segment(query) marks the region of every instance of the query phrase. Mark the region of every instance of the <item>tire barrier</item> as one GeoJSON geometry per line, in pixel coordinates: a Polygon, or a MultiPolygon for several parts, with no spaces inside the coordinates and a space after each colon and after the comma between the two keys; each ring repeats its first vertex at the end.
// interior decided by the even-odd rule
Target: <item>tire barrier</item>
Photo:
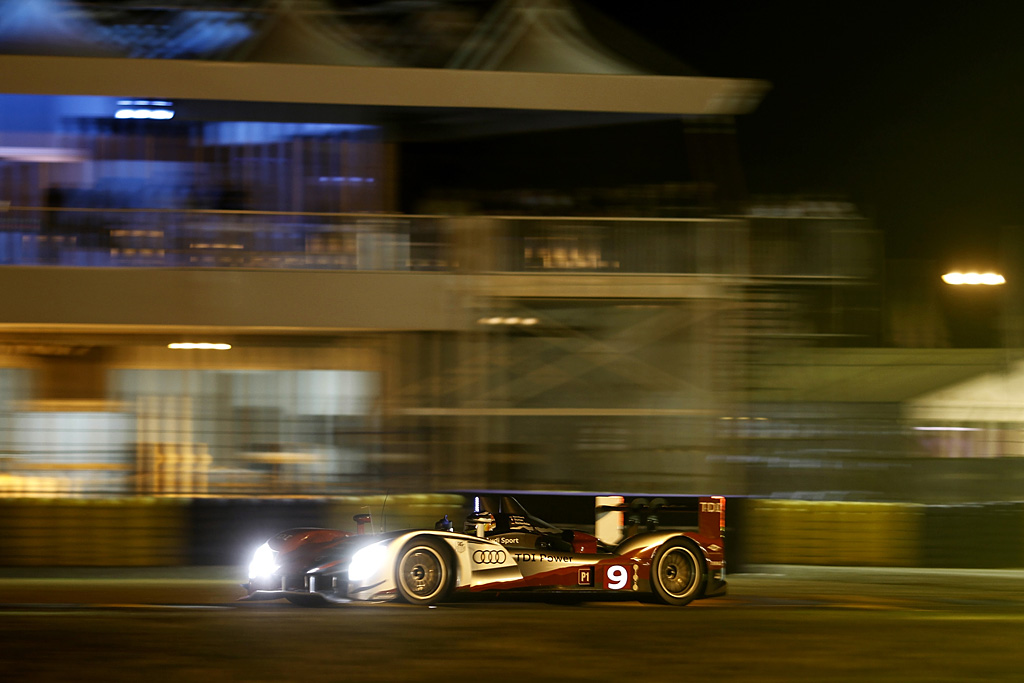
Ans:
{"type": "Polygon", "coordinates": [[[279,531],[295,527],[327,527],[356,531],[353,514],[371,512],[373,530],[420,527],[430,529],[439,518],[458,513],[465,501],[462,496],[446,494],[405,494],[392,496],[357,496],[334,499],[164,498],[149,497],[98,499],[64,498],[0,498],[0,524],[4,525],[5,537],[0,546],[0,566],[148,566],[203,565],[240,566],[247,563],[253,549],[279,531]]]}
{"type": "Polygon", "coordinates": [[[974,505],[927,506],[921,536],[922,567],[985,568],[1024,567],[1024,503],[991,503],[974,505]]]}
{"type": "Polygon", "coordinates": [[[746,515],[746,527],[743,532],[746,544],[745,560],[752,564],[794,564],[907,567],[918,566],[920,558],[919,542],[924,514],[924,506],[888,503],[834,502],[817,502],[782,500],[751,500],[746,515]]]}
{"type": "Polygon", "coordinates": [[[816,502],[756,499],[747,501],[748,508],[742,532],[744,562],[751,564],[789,564],[947,568],[1007,568],[1024,566],[1024,503],[998,503],[943,505],[924,505],[844,502],[816,502]]]}
{"type": "MultiPolygon", "coordinates": [[[[467,499],[453,494],[402,494],[310,499],[197,499],[140,497],[100,499],[56,498],[0,498],[0,518],[6,534],[0,549],[0,566],[29,567],[80,566],[154,566],[199,565],[244,566],[254,548],[280,530],[293,527],[327,527],[356,531],[353,515],[370,512],[372,529],[430,528],[447,513],[458,530],[467,499]]],[[[991,568],[1024,567],[1024,503],[994,503],[970,505],[921,505],[890,503],[826,502],[738,498],[731,504],[726,541],[731,571],[742,571],[752,564],[795,564],[845,566],[991,568]]]]}
{"type": "Polygon", "coordinates": [[[0,517],[5,528],[4,541],[0,546],[0,564],[10,566],[162,566],[183,564],[187,546],[186,517],[187,501],[151,498],[84,499],[66,498],[56,499],[17,498],[0,500],[0,517]]]}

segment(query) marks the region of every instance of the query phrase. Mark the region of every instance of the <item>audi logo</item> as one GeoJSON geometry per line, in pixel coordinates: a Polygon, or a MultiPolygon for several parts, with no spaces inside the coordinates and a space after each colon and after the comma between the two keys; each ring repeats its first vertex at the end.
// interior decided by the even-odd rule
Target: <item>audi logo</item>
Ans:
{"type": "Polygon", "coordinates": [[[502,564],[506,561],[507,555],[505,551],[501,550],[478,550],[473,553],[472,558],[476,564],[482,564],[486,565],[491,564],[502,564]]]}

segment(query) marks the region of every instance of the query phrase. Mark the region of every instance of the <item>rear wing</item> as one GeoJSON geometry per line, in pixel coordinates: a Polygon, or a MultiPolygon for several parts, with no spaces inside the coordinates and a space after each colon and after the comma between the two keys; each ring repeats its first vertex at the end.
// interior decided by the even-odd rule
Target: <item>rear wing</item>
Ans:
{"type": "Polygon", "coordinates": [[[603,543],[616,544],[625,538],[644,531],[651,531],[664,528],[695,529],[699,535],[712,539],[721,539],[724,535],[726,522],[725,518],[726,500],[724,496],[687,496],[649,499],[644,497],[608,496],[596,496],[595,501],[595,534],[603,543]]]}

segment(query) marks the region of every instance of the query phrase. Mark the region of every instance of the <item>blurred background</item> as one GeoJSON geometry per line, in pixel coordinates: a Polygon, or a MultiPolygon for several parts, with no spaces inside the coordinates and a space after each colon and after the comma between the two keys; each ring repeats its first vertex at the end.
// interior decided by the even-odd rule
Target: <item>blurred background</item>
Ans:
{"type": "MultiPolygon", "coordinates": [[[[928,506],[1020,500],[1024,468],[1024,371],[1019,364],[1018,248],[1009,213],[961,228],[980,248],[942,250],[943,230],[913,212],[924,191],[890,157],[848,156],[859,137],[844,98],[866,100],[840,79],[850,62],[836,62],[832,81],[786,70],[794,47],[757,58],[780,34],[752,32],[762,15],[698,12],[677,36],[665,26],[673,5],[543,0],[400,2],[241,0],[218,3],[3,0],[0,13],[0,494],[12,500],[219,500],[409,494],[483,488],[727,495],[765,501],[846,501],[928,506]],[[1008,273],[1004,285],[951,287],[939,279],[948,267],[1008,273]],[[815,105],[794,106],[792,83],[814,84],[815,105]],[[914,188],[906,205],[891,205],[898,177],[914,188]],[[857,181],[884,167],[885,193],[857,181]],[[722,34],[716,44],[694,21],[722,34]],[[741,39],[749,49],[722,56],[741,39]]],[[[870,131],[897,121],[879,101],[861,102],[870,131]]],[[[836,51],[864,39],[856,22],[838,32],[836,51]]],[[[783,38],[802,27],[782,12],[772,17],[783,38]]],[[[883,41],[882,55],[903,54],[883,41]]]]}

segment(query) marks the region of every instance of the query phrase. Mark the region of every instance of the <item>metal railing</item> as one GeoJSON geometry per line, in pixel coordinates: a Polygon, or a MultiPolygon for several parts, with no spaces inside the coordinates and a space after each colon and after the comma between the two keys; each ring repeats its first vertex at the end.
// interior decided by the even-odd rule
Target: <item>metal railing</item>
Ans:
{"type": "Polygon", "coordinates": [[[247,268],[395,270],[436,270],[448,266],[437,218],[387,214],[340,214],[199,210],[11,207],[0,213],[0,265],[46,265],[108,267],[242,267],[247,268]]]}
{"type": "Polygon", "coordinates": [[[859,219],[745,219],[471,216],[154,209],[9,207],[0,210],[0,265],[54,265],[80,267],[186,267],[316,269],[395,271],[463,271],[687,274],[804,278],[871,278],[877,270],[877,235],[859,219]]]}

